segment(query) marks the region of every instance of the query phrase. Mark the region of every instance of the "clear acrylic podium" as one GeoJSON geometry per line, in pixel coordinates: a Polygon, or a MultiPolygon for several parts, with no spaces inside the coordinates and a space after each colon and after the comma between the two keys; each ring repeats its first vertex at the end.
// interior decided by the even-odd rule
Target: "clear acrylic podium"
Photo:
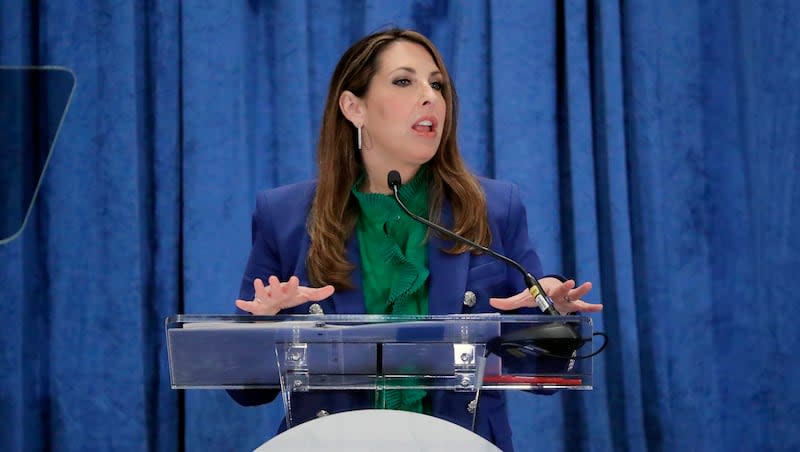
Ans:
{"type": "Polygon", "coordinates": [[[261,316],[218,316],[178,315],[165,320],[172,388],[177,389],[279,389],[283,398],[287,428],[293,427],[292,395],[299,392],[316,391],[375,391],[375,400],[385,400],[380,395],[385,390],[432,389],[474,393],[476,406],[482,390],[592,390],[592,321],[584,316],[535,316],[478,314],[473,315],[423,316],[329,315],[261,316]]]}

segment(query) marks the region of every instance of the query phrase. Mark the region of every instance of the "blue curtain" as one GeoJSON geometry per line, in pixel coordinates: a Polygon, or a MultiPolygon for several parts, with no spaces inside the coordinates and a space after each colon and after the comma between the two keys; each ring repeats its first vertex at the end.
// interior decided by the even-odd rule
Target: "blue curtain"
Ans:
{"type": "Polygon", "coordinates": [[[800,171],[800,3],[792,0],[558,1],[258,1],[212,2],[164,0],[133,2],[78,0],[28,2],[20,0],[0,4],[0,64],[58,64],[74,69],[78,84],[27,227],[16,240],[0,248],[0,450],[247,450],[270,438],[282,413],[280,405],[242,409],[220,391],[171,391],[164,343],[163,318],[176,313],[231,313],[249,247],[249,219],[257,190],[314,177],[314,150],[327,83],[339,55],[357,38],[389,24],[414,28],[431,37],[443,53],[460,95],[460,144],[475,172],[521,185],[532,235],[547,269],[596,283],[589,300],[606,303],[604,313],[593,316],[596,328],[611,335],[610,347],[594,361],[595,390],[547,397],[513,393],[509,407],[517,450],[799,450],[800,434],[793,419],[800,406],[796,293],[800,292],[800,186],[794,179],[800,171]]]}

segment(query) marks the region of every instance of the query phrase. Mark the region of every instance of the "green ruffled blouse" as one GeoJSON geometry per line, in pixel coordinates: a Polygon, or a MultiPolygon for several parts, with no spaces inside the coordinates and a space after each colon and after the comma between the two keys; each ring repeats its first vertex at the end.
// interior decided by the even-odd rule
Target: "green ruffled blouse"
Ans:
{"type": "MultiPolygon", "coordinates": [[[[365,178],[363,174],[351,189],[361,209],[356,227],[360,250],[363,293],[368,314],[428,315],[428,296],[426,282],[429,276],[427,261],[427,227],[415,221],[403,212],[391,195],[359,192],[365,178]]],[[[399,195],[408,208],[417,215],[428,218],[428,172],[424,165],[412,180],[399,188],[399,195]]],[[[391,390],[381,393],[376,402],[376,406],[415,412],[428,412],[423,406],[424,390],[391,390]]]]}

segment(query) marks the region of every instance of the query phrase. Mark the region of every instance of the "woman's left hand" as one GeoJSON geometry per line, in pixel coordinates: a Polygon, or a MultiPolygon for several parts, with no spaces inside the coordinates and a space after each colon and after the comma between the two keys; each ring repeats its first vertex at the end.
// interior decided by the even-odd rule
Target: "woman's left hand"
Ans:
{"type": "MultiPolygon", "coordinates": [[[[571,279],[563,282],[556,278],[548,277],[538,280],[545,292],[552,300],[558,312],[564,315],[576,312],[597,312],[602,310],[603,304],[592,304],[584,302],[581,298],[591,290],[592,286],[591,282],[586,282],[577,287],[575,281],[571,279]]],[[[527,289],[518,294],[507,298],[490,298],[490,305],[501,310],[511,310],[526,307],[539,307],[527,289]]]]}

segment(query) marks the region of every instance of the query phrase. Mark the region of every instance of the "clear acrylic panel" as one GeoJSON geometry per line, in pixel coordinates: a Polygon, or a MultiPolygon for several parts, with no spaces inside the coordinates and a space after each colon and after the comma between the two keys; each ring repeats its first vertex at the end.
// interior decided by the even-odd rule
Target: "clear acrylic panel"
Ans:
{"type": "Polygon", "coordinates": [[[329,390],[442,389],[462,391],[491,390],[567,389],[592,389],[592,323],[590,318],[582,316],[479,315],[425,316],[360,316],[346,315],[257,317],[253,316],[175,316],[166,320],[172,388],[214,388],[225,389],[270,388],[294,391],[329,390]]]}
{"type": "Polygon", "coordinates": [[[26,67],[0,66],[0,207],[0,244],[6,243],[21,233],[33,206],[43,176],[75,87],[75,75],[66,68],[45,66],[41,67],[26,67]]]}

